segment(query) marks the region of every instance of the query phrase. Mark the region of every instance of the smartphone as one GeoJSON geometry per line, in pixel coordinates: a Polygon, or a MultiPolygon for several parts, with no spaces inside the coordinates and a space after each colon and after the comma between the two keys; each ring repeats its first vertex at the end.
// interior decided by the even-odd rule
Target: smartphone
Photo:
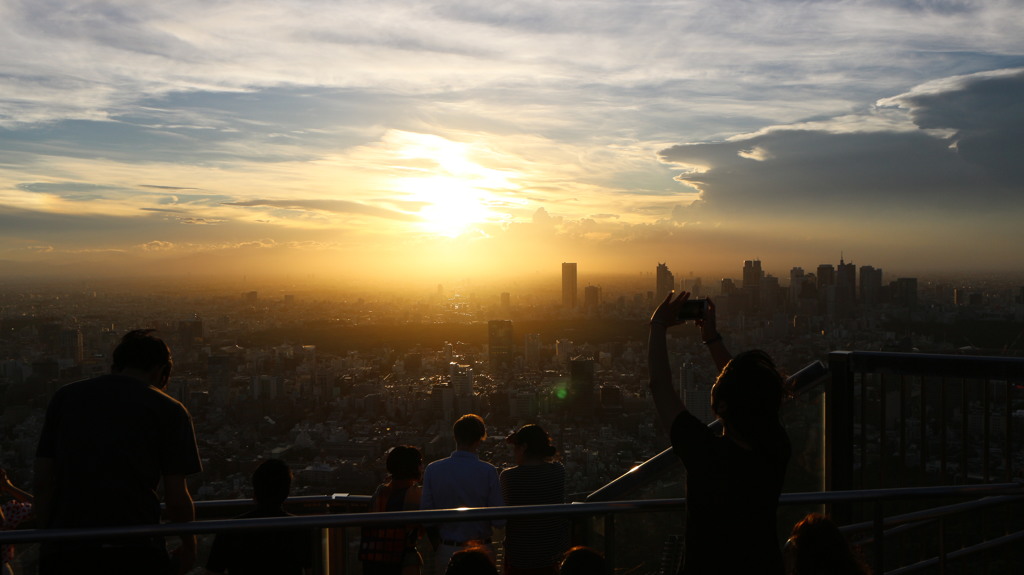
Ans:
{"type": "Polygon", "coordinates": [[[707,308],[707,298],[701,298],[684,301],[677,318],[679,321],[703,319],[707,308]]]}

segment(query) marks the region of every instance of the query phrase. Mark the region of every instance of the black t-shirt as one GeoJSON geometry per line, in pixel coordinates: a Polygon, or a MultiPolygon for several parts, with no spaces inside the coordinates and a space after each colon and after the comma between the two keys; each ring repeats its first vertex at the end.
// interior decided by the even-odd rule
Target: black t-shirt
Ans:
{"type": "MultiPolygon", "coordinates": [[[[286,530],[225,532],[217,534],[211,549],[206,566],[209,571],[234,575],[299,575],[312,564],[312,532],[308,529],[299,528],[286,530]]],[[[291,515],[279,509],[264,510],[258,509],[242,515],[237,518],[284,517],[291,515]]]]}
{"type": "Polygon", "coordinates": [[[683,411],[672,424],[671,437],[674,452],[682,459],[687,471],[686,555],[682,573],[689,575],[724,574],[781,574],[784,569],[777,538],[776,510],[791,450],[788,437],[781,425],[765,431],[754,450],[745,449],[726,437],[716,435],[690,413],[683,411]]]}
{"type": "Polygon", "coordinates": [[[201,466],[190,415],[183,405],[160,390],[134,378],[117,375],[107,375],[69,384],[59,389],[50,401],[36,456],[54,459],[56,477],[54,503],[49,527],[60,528],[152,524],[160,523],[160,502],[157,491],[162,475],[190,475],[200,471],[201,466]]]}

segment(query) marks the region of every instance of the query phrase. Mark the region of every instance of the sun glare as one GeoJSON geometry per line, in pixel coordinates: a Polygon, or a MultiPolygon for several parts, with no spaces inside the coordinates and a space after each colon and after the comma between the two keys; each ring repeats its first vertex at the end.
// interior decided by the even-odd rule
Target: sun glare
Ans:
{"type": "Polygon", "coordinates": [[[453,178],[438,177],[410,182],[417,188],[416,199],[425,203],[418,213],[424,219],[421,225],[425,230],[435,234],[454,237],[462,234],[475,224],[483,223],[492,217],[490,210],[485,206],[482,192],[471,187],[466,182],[453,178]]]}
{"type": "MultiPolygon", "coordinates": [[[[438,136],[404,132],[393,136],[393,140],[398,146],[398,157],[411,161],[410,174],[399,179],[396,186],[406,194],[406,200],[422,204],[416,213],[421,219],[420,227],[429,233],[455,238],[472,229],[474,225],[502,219],[508,216],[495,210],[494,206],[505,203],[494,190],[513,189],[517,187],[509,181],[509,173],[483,166],[473,157],[474,145],[450,141],[438,136]]],[[[477,150],[478,155],[486,155],[486,151],[477,150]]]]}

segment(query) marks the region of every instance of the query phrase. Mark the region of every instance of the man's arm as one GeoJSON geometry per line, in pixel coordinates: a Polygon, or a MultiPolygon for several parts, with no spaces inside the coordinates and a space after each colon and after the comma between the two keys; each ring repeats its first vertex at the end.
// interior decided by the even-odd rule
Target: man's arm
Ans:
{"type": "MultiPolygon", "coordinates": [[[[170,522],[175,523],[190,522],[195,519],[195,511],[193,501],[188,489],[185,475],[164,475],[164,487],[166,514],[170,522]]],[[[181,546],[173,552],[179,562],[179,573],[186,573],[191,569],[196,560],[196,537],[192,534],[181,534],[181,546]]]]}
{"type": "Polygon", "coordinates": [[[52,512],[56,480],[56,469],[54,459],[49,457],[36,457],[34,468],[34,495],[33,508],[40,528],[46,528],[49,524],[52,512]]]}

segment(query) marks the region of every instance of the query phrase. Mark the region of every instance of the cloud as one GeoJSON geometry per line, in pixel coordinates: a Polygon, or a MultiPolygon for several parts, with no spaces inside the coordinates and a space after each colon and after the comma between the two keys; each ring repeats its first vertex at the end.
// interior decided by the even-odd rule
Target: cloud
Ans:
{"type": "MultiPolygon", "coordinates": [[[[847,210],[858,214],[881,213],[894,209],[978,213],[1024,204],[1024,167],[1019,159],[1024,156],[1024,72],[1009,71],[994,77],[988,74],[968,77],[925,91],[918,90],[880,101],[881,107],[901,106],[916,129],[856,130],[828,128],[828,122],[822,122],[819,129],[795,129],[791,126],[776,126],[723,142],[682,144],[663,149],[659,154],[663,161],[685,168],[676,179],[701,192],[705,207],[720,215],[731,213],[827,213],[847,210]]],[[[872,113],[863,115],[864,125],[877,124],[872,113]]]]}
{"type": "Polygon", "coordinates": [[[224,202],[224,205],[247,207],[266,207],[290,210],[315,211],[326,212],[337,214],[353,214],[366,215],[394,220],[414,222],[421,219],[412,214],[345,200],[279,200],[255,199],[250,200],[231,202],[224,202]]]}
{"type": "Polygon", "coordinates": [[[215,225],[224,223],[228,220],[218,218],[186,217],[178,218],[178,223],[193,225],[215,225]]]}
{"type": "Polygon", "coordinates": [[[138,246],[144,251],[155,252],[174,249],[175,244],[171,242],[156,240],[154,240],[138,246]]]}
{"type": "Polygon", "coordinates": [[[881,105],[895,105],[907,110],[916,125],[923,129],[952,131],[950,139],[959,157],[965,162],[982,167],[988,175],[1010,186],[1024,186],[1024,119],[1024,68],[1020,68],[953,78],[921,87],[899,96],[882,100],[881,105]]]}

